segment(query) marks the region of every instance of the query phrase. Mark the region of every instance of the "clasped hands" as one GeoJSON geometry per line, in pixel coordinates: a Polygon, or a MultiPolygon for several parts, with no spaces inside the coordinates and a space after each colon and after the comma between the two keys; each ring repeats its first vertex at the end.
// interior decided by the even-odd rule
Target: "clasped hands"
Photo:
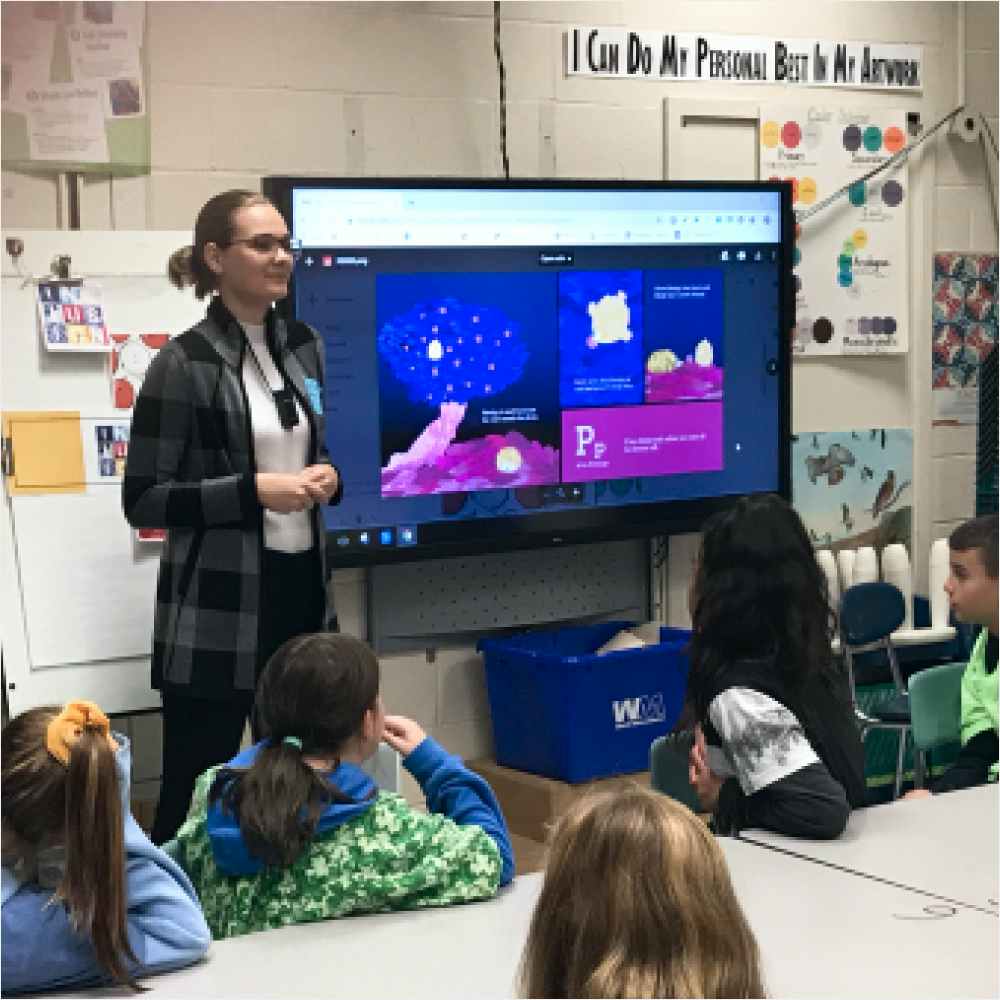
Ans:
{"type": "Polygon", "coordinates": [[[308,466],[299,473],[256,473],[256,487],[259,501],[265,508],[278,513],[289,513],[307,510],[317,503],[327,503],[339,487],[339,474],[331,465],[323,463],[308,466]]]}

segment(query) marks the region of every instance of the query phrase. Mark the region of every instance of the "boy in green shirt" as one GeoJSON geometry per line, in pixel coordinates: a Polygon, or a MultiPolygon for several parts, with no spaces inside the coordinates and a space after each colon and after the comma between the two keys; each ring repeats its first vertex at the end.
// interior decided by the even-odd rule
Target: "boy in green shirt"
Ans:
{"type": "Polygon", "coordinates": [[[963,676],[961,692],[961,750],[952,767],[931,784],[931,790],[920,789],[909,792],[904,798],[915,798],[974,786],[998,779],[998,617],[998,515],[989,515],[970,520],[957,528],[949,537],[950,559],[950,574],[945,584],[952,608],[960,621],[984,626],[980,632],[963,676]]]}

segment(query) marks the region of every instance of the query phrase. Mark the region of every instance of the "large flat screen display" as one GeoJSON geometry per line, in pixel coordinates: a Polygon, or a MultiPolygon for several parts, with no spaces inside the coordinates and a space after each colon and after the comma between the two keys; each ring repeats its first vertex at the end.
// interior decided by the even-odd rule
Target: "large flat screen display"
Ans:
{"type": "Polygon", "coordinates": [[[268,178],[264,187],[286,218],[299,253],[284,310],[318,330],[326,346],[325,407],[329,450],[344,479],[343,501],[325,510],[329,549],[335,565],[353,565],[691,530],[737,495],[788,490],[790,282],[793,223],[785,184],[375,180],[268,178]]]}

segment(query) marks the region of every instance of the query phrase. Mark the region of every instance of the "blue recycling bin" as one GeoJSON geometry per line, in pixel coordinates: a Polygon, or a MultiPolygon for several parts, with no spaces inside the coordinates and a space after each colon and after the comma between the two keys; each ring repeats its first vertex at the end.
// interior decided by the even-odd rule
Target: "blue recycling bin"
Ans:
{"type": "Polygon", "coordinates": [[[533,631],[502,638],[480,640],[476,648],[484,655],[487,688],[493,724],[496,760],[501,765],[571,783],[647,769],[650,743],[673,728],[681,712],[687,685],[689,630],[662,627],[659,644],[597,656],[594,652],[618,632],[636,623],[619,621],[544,631],[533,631]]]}

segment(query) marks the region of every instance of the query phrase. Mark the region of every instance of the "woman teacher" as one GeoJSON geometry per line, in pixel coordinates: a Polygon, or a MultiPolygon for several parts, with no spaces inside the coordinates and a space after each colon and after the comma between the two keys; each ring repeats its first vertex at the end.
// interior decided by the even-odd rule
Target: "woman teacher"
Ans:
{"type": "Polygon", "coordinates": [[[257,678],[274,649],[293,635],[322,630],[327,617],[324,536],[320,505],[340,501],[340,478],[326,451],[323,407],[324,353],[321,338],[307,325],[278,317],[272,303],[285,297],[294,259],[285,221],[271,202],[256,192],[233,190],[212,197],[199,211],[192,244],[171,255],[167,274],[179,289],[193,283],[197,299],[213,294],[204,319],[163,347],[150,366],[135,405],[122,494],[125,517],[133,527],[167,528],[156,593],[152,658],[152,685],[161,691],[163,707],[163,774],[152,838],[157,844],[171,839],[185,817],[197,775],[236,754],[252,706],[257,678]]]}

